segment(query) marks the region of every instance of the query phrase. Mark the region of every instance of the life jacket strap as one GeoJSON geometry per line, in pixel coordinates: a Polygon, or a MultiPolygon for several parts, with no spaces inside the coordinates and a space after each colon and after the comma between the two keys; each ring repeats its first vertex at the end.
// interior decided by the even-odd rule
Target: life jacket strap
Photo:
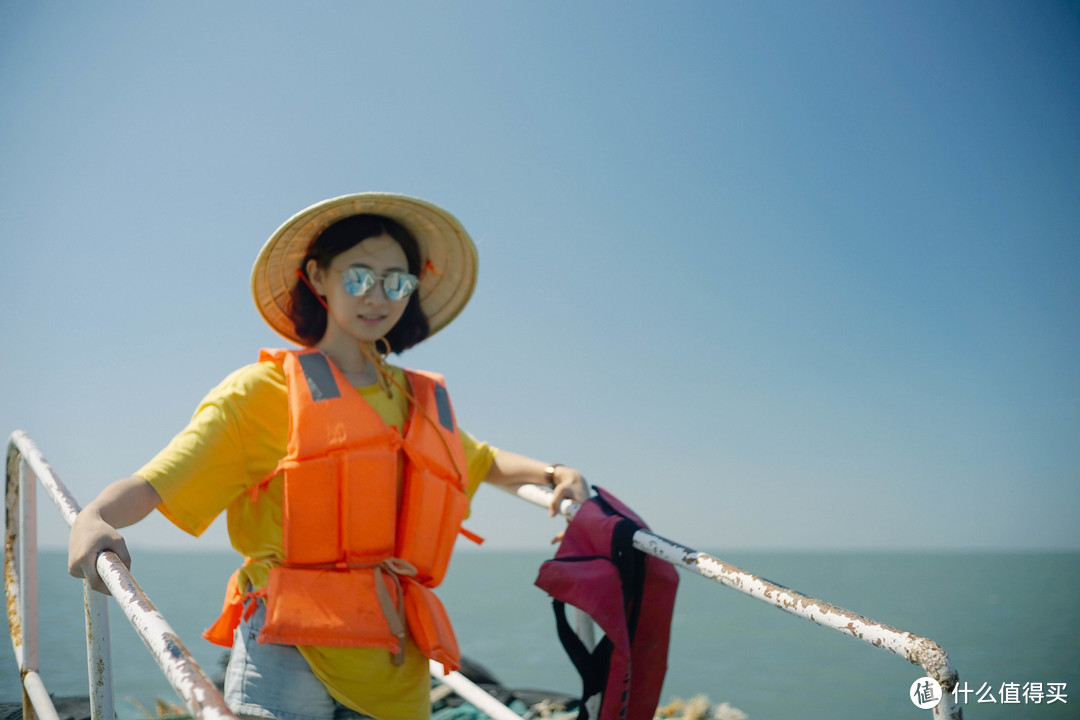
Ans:
{"type": "Polygon", "coordinates": [[[417,569],[413,564],[400,558],[389,558],[373,566],[376,578],[375,587],[378,600],[383,613],[387,620],[392,632],[399,641],[399,648],[393,659],[393,664],[400,667],[405,661],[406,620],[403,593],[401,582],[401,576],[413,577],[417,575],[417,569]],[[397,604],[390,596],[382,579],[384,569],[394,582],[397,604]]]}
{"type": "Polygon", "coordinates": [[[471,541],[478,545],[482,545],[485,540],[485,538],[463,527],[459,528],[459,533],[471,541]]]}
{"type": "Polygon", "coordinates": [[[257,608],[257,598],[263,598],[265,602],[266,595],[265,587],[258,590],[246,592],[238,599],[243,609],[242,620],[249,620],[257,608]]]}
{"type": "Polygon", "coordinates": [[[256,502],[261,492],[268,486],[272,479],[282,472],[287,467],[296,465],[297,461],[283,458],[261,481],[246,491],[249,496],[252,503],[256,502]]]}
{"type": "Polygon", "coordinates": [[[405,646],[407,625],[401,577],[412,578],[418,576],[418,569],[410,562],[398,557],[389,557],[377,563],[349,563],[287,564],[286,567],[305,569],[333,569],[337,570],[358,569],[372,569],[375,576],[375,592],[382,612],[393,634],[399,643],[397,652],[393,655],[393,664],[399,666],[405,663],[405,646]],[[384,581],[384,573],[388,574],[394,586],[394,596],[392,597],[384,581]]]}

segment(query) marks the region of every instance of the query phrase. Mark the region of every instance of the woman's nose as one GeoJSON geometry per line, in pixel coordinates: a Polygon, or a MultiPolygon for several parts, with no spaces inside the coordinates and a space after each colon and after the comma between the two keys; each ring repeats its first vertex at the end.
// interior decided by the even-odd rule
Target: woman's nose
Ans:
{"type": "Polygon", "coordinates": [[[361,299],[366,303],[373,304],[380,304],[387,301],[382,281],[376,281],[374,285],[365,292],[361,299]]]}

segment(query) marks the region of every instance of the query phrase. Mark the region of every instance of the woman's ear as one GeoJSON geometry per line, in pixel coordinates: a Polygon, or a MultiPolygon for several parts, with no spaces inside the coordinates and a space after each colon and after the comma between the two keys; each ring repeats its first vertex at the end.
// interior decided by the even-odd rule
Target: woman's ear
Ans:
{"type": "Polygon", "coordinates": [[[312,287],[318,295],[325,297],[327,293],[325,288],[326,278],[326,273],[324,268],[320,267],[315,259],[309,259],[305,267],[306,272],[312,287]]]}

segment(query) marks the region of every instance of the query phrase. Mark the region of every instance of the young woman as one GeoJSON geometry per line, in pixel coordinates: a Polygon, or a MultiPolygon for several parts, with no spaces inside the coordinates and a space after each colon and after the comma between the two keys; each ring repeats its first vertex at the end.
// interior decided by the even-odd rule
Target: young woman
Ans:
{"type": "Polygon", "coordinates": [[[298,350],[263,351],[258,362],[233,372],[204,399],[187,427],[135,475],[106,487],[77,517],[69,540],[69,572],[107,593],[95,569],[96,556],[106,549],[131,562],[120,529],[158,509],[181,529],[198,536],[225,509],[231,543],[245,560],[228,585],[224,610],[206,638],[232,648],[225,686],[226,701],[237,715],[286,720],[313,720],[362,716],[391,720],[429,716],[428,657],[454,668],[460,657],[448,618],[432,590],[442,579],[471,497],[481,481],[508,486],[537,482],[555,488],[552,510],[561,499],[586,500],[588,491],[580,472],[490,447],[458,428],[442,377],[388,365],[384,356],[405,350],[446,326],[465,306],[476,282],[477,258],[472,240],[452,215],[424,201],[398,195],[366,193],[325,200],[293,216],[272,235],[255,262],[251,286],[260,313],[279,334],[303,347],[298,350]]]}

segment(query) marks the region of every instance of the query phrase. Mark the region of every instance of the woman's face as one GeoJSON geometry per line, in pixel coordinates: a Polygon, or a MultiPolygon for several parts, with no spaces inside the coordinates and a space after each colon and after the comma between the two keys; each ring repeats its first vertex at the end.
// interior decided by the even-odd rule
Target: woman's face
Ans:
{"type": "Polygon", "coordinates": [[[394,301],[386,297],[381,278],[391,271],[409,272],[405,253],[394,239],[386,234],[366,239],[334,258],[327,268],[319,268],[314,260],[308,260],[308,274],[316,291],[325,297],[328,308],[327,335],[343,333],[358,340],[372,342],[385,336],[401,318],[409,301],[409,296],[394,301]],[[359,297],[351,295],[346,287],[344,274],[351,266],[371,269],[379,279],[369,290],[359,297]]]}

